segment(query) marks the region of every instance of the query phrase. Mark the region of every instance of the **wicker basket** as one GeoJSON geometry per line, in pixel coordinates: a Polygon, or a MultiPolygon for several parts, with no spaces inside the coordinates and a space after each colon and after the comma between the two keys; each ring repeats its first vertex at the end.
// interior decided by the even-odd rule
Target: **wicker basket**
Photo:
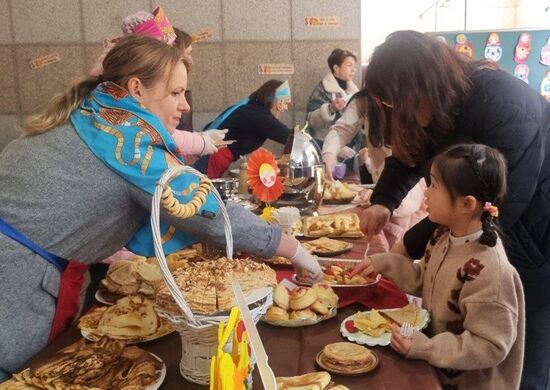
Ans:
{"type": "MultiPolygon", "coordinates": [[[[210,360],[216,353],[218,345],[218,326],[221,321],[227,322],[229,313],[220,313],[220,315],[201,315],[193,314],[177,285],[168,267],[163,250],[159,222],[160,201],[163,189],[174,178],[184,173],[192,173],[198,176],[204,176],[199,172],[189,166],[177,166],[169,169],[164,173],[157,185],[152,203],[151,220],[155,252],[166,284],[176,303],[183,313],[178,315],[164,310],[160,307],[155,308],[158,314],[169,321],[180,334],[182,343],[182,357],[180,363],[180,371],[182,376],[192,382],[204,385],[209,384],[210,374],[210,360]]],[[[231,259],[233,255],[233,242],[230,221],[224,204],[217,190],[213,186],[211,190],[220,208],[224,221],[227,257],[231,259]]],[[[272,293],[259,297],[250,309],[256,324],[265,313],[272,302],[272,293]]]]}

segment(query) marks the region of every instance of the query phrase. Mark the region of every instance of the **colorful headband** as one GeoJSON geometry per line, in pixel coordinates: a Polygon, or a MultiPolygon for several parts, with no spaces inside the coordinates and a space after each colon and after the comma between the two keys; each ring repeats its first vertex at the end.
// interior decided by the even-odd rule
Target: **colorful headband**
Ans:
{"type": "Polygon", "coordinates": [[[154,10],[152,14],[144,11],[140,11],[123,19],[123,22],[121,27],[124,34],[127,35],[134,34],[147,36],[162,40],[170,45],[175,41],[176,35],[172,25],[168,19],[162,7],[159,7],[154,10]]]}
{"type": "Polygon", "coordinates": [[[498,207],[491,204],[493,203],[490,202],[485,202],[483,209],[483,211],[488,212],[493,218],[497,218],[499,215],[498,207]]]}
{"type": "Polygon", "coordinates": [[[274,102],[277,103],[281,102],[282,103],[290,103],[291,101],[291,95],[290,88],[288,82],[289,81],[284,81],[276,90],[273,99],[274,102]]]}
{"type": "MultiPolygon", "coordinates": [[[[162,7],[158,7],[151,13],[144,11],[139,11],[124,18],[121,27],[124,35],[129,35],[134,34],[148,36],[165,42],[170,45],[174,43],[176,35],[172,25],[169,21],[162,7]]],[[[103,52],[98,59],[94,67],[90,72],[90,75],[97,76],[103,73],[103,68],[102,63],[109,51],[110,51],[122,37],[117,37],[104,40],[103,47],[103,52]]]]}

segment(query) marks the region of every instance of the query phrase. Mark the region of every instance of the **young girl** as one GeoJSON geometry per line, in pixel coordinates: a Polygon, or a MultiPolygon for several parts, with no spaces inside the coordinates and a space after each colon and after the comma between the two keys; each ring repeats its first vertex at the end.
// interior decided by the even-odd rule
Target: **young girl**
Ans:
{"type": "Polygon", "coordinates": [[[399,327],[393,325],[391,347],[407,358],[423,359],[439,369],[441,383],[457,389],[518,389],[521,377],[524,339],[524,305],[523,290],[518,274],[508,261],[496,228],[498,208],[506,190],[506,163],[499,152],[487,146],[475,144],[462,144],[451,147],[434,158],[430,171],[431,183],[426,192],[426,201],[430,220],[441,225],[433,235],[420,262],[414,264],[410,258],[390,253],[377,255],[367,258],[353,272],[367,274],[377,272],[390,279],[406,292],[423,297],[423,305],[432,315],[426,334],[416,330],[411,338],[401,336],[399,327]]]}

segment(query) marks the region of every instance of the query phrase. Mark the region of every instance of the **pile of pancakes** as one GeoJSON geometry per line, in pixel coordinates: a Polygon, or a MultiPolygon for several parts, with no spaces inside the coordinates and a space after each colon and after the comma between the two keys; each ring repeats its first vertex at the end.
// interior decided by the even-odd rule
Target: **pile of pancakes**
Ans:
{"type": "Polygon", "coordinates": [[[147,352],[136,347],[126,347],[125,342],[103,338],[96,343],[89,343],[82,339],[75,343],[59,351],[53,356],[37,367],[28,368],[21,372],[13,375],[13,389],[22,388],[17,384],[24,384],[41,389],[68,389],[77,390],[100,389],[110,389],[114,390],[123,389],[143,389],[157,380],[162,363],[147,352]]]}
{"type": "Polygon", "coordinates": [[[100,290],[102,295],[113,301],[125,296],[139,294],[146,296],[154,296],[156,287],[161,283],[163,283],[162,274],[158,265],[148,263],[145,257],[137,256],[130,260],[119,260],[111,264],[105,277],[101,282],[100,290]]]}
{"type": "Polygon", "coordinates": [[[313,254],[324,255],[337,252],[342,252],[350,249],[353,245],[344,241],[332,239],[326,237],[322,237],[308,242],[303,243],[304,248],[313,254]]]}
{"type": "MultiPolygon", "coordinates": [[[[146,258],[141,256],[135,256],[130,260],[119,260],[110,264],[107,274],[100,284],[100,295],[108,301],[114,302],[125,296],[138,294],[153,298],[156,290],[164,283],[157,257],[146,258]]],[[[201,255],[202,251],[196,245],[173,253],[166,256],[166,260],[169,270],[172,272],[179,268],[186,267],[191,262],[200,261],[204,260],[201,255]]]]}
{"type": "Polygon", "coordinates": [[[158,317],[154,309],[154,303],[152,300],[142,296],[130,296],[119,299],[114,306],[106,307],[100,307],[81,317],[78,325],[80,329],[84,331],[89,339],[98,340],[103,336],[107,336],[113,339],[124,340],[128,342],[138,342],[153,339],[169,333],[173,330],[170,324],[163,319],[158,317]]]}
{"type": "Polygon", "coordinates": [[[291,293],[283,284],[279,284],[275,287],[273,296],[274,304],[267,310],[265,318],[269,321],[273,322],[278,321],[301,320],[305,319],[316,320],[326,318],[330,315],[331,309],[337,306],[338,297],[330,287],[323,283],[316,283],[311,288],[305,287],[297,287],[291,293]]]}
{"type": "Polygon", "coordinates": [[[342,385],[333,385],[330,374],[325,371],[309,373],[297,376],[287,377],[276,377],[276,379],[278,390],[349,390],[348,388],[342,385]]]}
{"type": "Polygon", "coordinates": [[[345,374],[352,374],[360,371],[364,371],[374,366],[377,362],[375,355],[367,348],[363,346],[348,342],[338,342],[326,345],[318,356],[318,361],[321,366],[330,371],[345,374]]]}

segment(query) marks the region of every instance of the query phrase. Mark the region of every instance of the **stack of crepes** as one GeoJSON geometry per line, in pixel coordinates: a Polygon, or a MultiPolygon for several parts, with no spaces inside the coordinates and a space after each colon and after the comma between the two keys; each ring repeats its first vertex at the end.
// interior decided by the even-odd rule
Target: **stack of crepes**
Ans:
{"type": "MultiPolygon", "coordinates": [[[[150,297],[153,297],[157,288],[164,283],[157,258],[155,257],[147,258],[140,256],[136,256],[129,260],[119,260],[110,264],[106,277],[101,281],[100,294],[106,300],[113,302],[124,296],[138,294],[150,297]]],[[[168,267],[171,271],[187,266],[189,262],[202,261],[200,246],[201,245],[183,249],[166,256],[168,267]]]]}
{"type": "Polygon", "coordinates": [[[391,324],[394,323],[400,326],[406,322],[411,324],[415,327],[418,327],[422,321],[422,319],[418,309],[414,303],[409,303],[409,304],[397,310],[381,310],[379,311],[374,309],[368,312],[360,312],[356,313],[353,319],[353,325],[361,332],[373,337],[378,337],[387,332],[391,332],[391,324]]]}
{"type": "Polygon", "coordinates": [[[56,389],[89,390],[105,389],[116,390],[120,389],[131,390],[143,389],[157,380],[162,363],[150,354],[136,347],[126,347],[124,342],[103,338],[96,343],[89,343],[82,339],[75,343],[59,351],[45,362],[33,368],[28,368],[21,372],[13,375],[13,380],[5,386],[4,390],[21,389],[21,383],[41,389],[56,389]]]}
{"type": "Polygon", "coordinates": [[[278,390],[324,390],[328,389],[333,390],[348,390],[348,388],[341,385],[335,386],[331,386],[331,375],[325,371],[320,371],[292,377],[277,377],[276,379],[278,387],[278,390]]]}
{"type": "Polygon", "coordinates": [[[332,371],[343,373],[351,373],[373,366],[376,361],[374,355],[368,348],[349,342],[339,342],[326,345],[319,357],[323,366],[324,367],[332,371]]]}
{"type": "Polygon", "coordinates": [[[154,296],[155,290],[163,281],[162,274],[158,265],[148,263],[146,258],[137,256],[130,260],[120,260],[111,264],[105,277],[101,282],[100,293],[104,296],[113,301],[124,296],[139,294],[146,296],[154,296]]]}
{"type": "MultiPolygon", "coordinates": [[[[230,310],[233,305],[233,295],[231,285],[234,280],[238,281],[245,294],[255,289],[276,285],[276,272],[265,264],[257,263],[250,259],[237,259],[231,260],[224,258],[214,260],[192,263],[173,272],[173,276],[187,303],[193,312],[199,314],[213,314],[230,310]]],[[[163,284],[155,296],[157,306],[164,310],[172,313],[179,314],[180,310],[168,288],[163,284]]]]}
{"type": "Polygon", "coordinates": [[[240,314],[238,307],[232,307],[227,324],[220,322],[218,332],[218,346],[216,355],[212,357],[210,369],[210,390],[242,390],[251,388],[251,382],[250,373],[252,369],[249,351],[249,342],[243,321],[239,320],[240,314]],[[232,349],[231,353],[224,352],[224,348],[228,341],[232,334],[232,349]]]}
{"type": "Polygon", "coordinates": [[[78,327],[86,333],[88,338],[95,340],[99,339],[103,336],[107,336],[113,339],[125,340],[129,342],[136,342],[153,338],[156,338],[169,333],[173,330],[170,324],[158,316],[154,309],[154,302],[150,299],[140,296],[130,296],[119,299],[114,306],[106,307],[100,307],[85,315],[80,318],[78,327]]]}

